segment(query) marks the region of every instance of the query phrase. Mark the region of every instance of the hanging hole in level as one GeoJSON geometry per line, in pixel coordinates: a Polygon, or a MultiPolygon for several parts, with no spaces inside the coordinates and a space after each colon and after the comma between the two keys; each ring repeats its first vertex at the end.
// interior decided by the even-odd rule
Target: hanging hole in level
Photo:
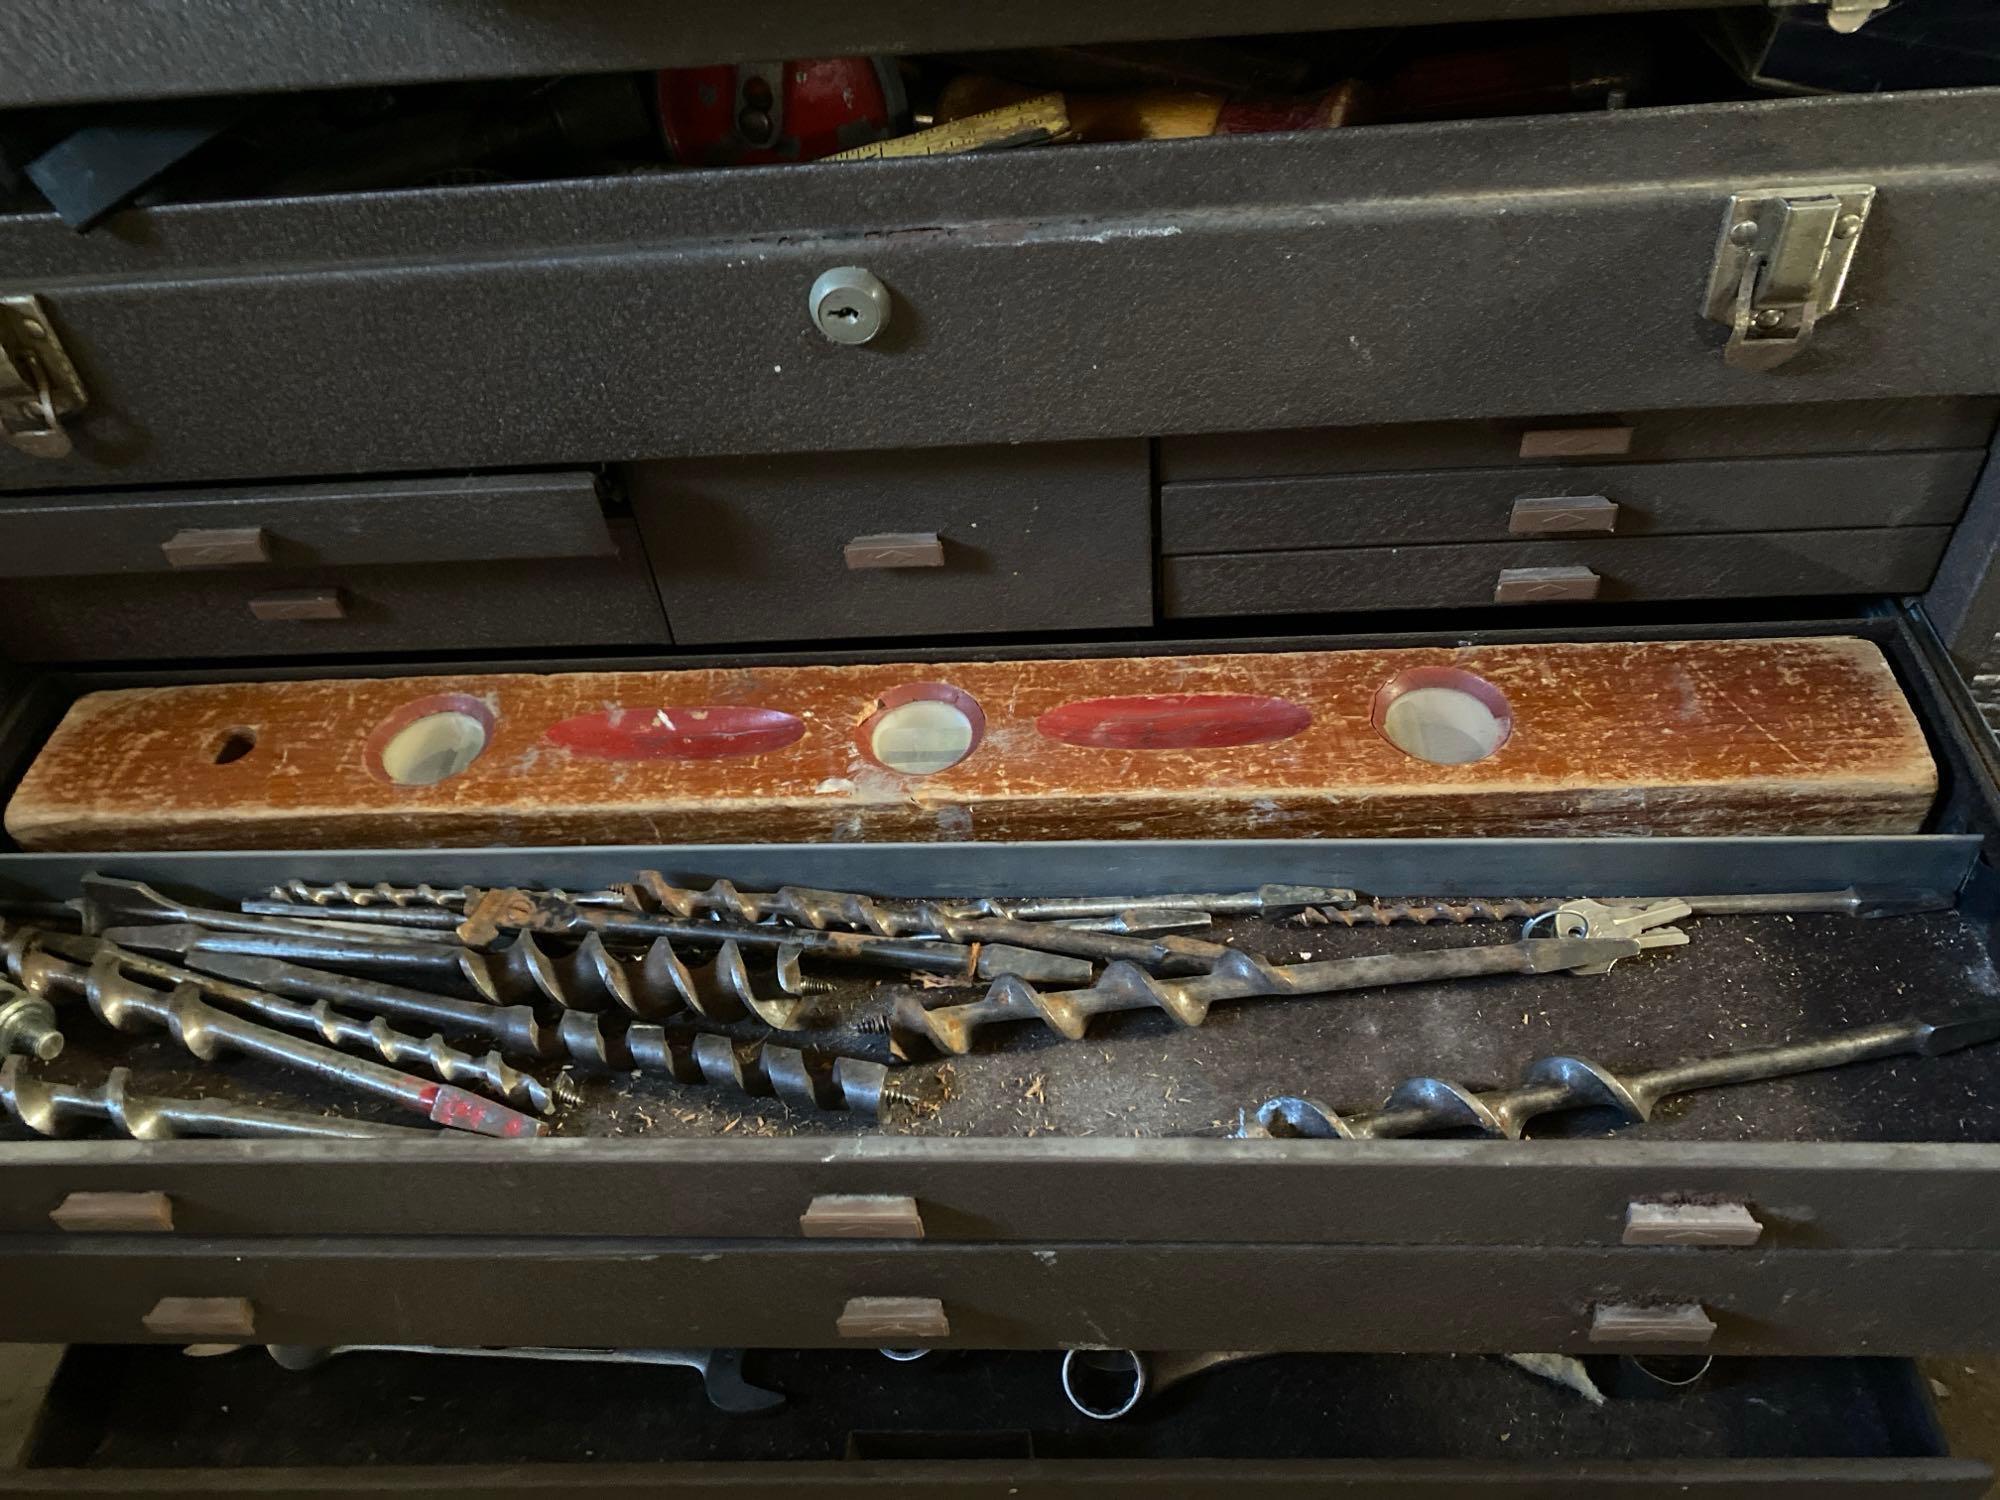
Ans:
{"type": "Polygon", "coordinates": [[[213,756],[213,763],[217,765],[229,765],[241,760],[255,749],[257,742],[257,734],[254,728],[240,726],[229,729],[217,744],[213,756]]]}
{"type": "Polygon", "coordinates": [[[1469,764],[1493,755],[1507,742],[1513,727],[1512,713],[1504,695],[1487,680],[1457,668],[1421,667],[1398,673],[1377,691],[1370,720],[1384,739],[1411,757],[1438,765],[1469,764]]]}

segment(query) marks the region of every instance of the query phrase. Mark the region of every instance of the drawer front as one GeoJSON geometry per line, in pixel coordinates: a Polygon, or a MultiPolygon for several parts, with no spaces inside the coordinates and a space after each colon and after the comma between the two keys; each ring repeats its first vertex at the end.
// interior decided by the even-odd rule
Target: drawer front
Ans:
{"type": "Polygon", "coordinates": [[[2000,413],[2000,402],[1982,396],[1802,403],[1763,407],[1714,407],[1566,417],[1531,417],[1273,432],[1210,433],[1164,438],[1160,445],[1160,477],[1165,482],[1406,469],[1542,464],[1557,460],[1583,464],[1977,447],[1987,444],[2000,413]]]}
{"type": "Polygon", "coordinates": [[[2000,1147],[1843,1145],[1809,1163],[1790,1145],[1538,1141],[1531,1160],[1510,1142],[1181,1142],[1170,1152],[1103,1140],[933,1140],[882,1137],[839,1142],[674,1140],[576,1141],[557,1152],[531,1150],[509,1159],[510,1194],[498,1197],[454,1141],[395,1153],[301,1144],[50,1142],[0,1143],[0,1246],[61,1227],[78,1242],[120,1229],[83,1211],[107,1203],[158,1209],[173,1237],[613,1235],[667,1239],[800,1240],[837,1231],[826,1222],[842,1213],[875,1241],[941,1243],[1070,1242],[1545,1246],[1631,1250],[1663,1239],[1649,1230],[1661,1205],[1702,1204],[1725,1233],[1680,1237],[1730,1255],[1742,1249],[2000,1249],[2000,1147]]]}
{"type": "Polygon", "coordinates": [[[430,566],[236,570],[113,578],[35,579],[9,584],[0,624],[0,648],[24,661],[297,655],[665,643],[668,635],[635,538],[623,535],[617,556],[430,566]]]}
{"type": "Polygon", "coordinates": [[[1906,454],[1635,465],[1531,466],[1186,483],[1163,485],[1160,500],[1160,546],[1168,555],[1311,549],[1335,541],[1354,546],[1521,539],[1530,535],[1620,536],[1939,525],[1957,520],[1986,456],[1983,448],[1906,454]],[[1568,498],[1592,502],[1574,507],[1537,503],[1568,498]]]}
{"type": "Polygon", "coordinates": [[[1989,146],[2000,126],[2000,96],[1968,90],[1697,106],[937,158],[864,167],[834,162],[765,173],[695,171],[409,192],[145,209],[129,233],[80,239],[50,214],[0,219],[5,290],[38,294],[91,392],[71,456],[50,461],[0,447],[0,487],[29,490],[156,481],[608,463],[681,456],[894,448],[1686,407],[1718,408],[2000,390],[2000,316],[1986,273],[2000,195],[1989,146]],[[1725,364],[1726,329],[1701,311],[1733,191],[1832,183],[1878,186],[1840,308],[1819,323],[1810,348],[1776,374],[1725,364]],[[810,320],[807,291],[828,268],[864,266],[890,291],[892,321],[869,345],[832,344],[810,320]]]}
{"type": "Polygon", "coordinates": [[[590,474],[571,473],[280,486],[104,497],[23,499],[0,506],[0,576],[11,579],[189,572],[222,568],[273,572],[330,565],[354,566],[547,558],[613,557],[617,552],[590,474]]]}
{"type": "Polygon", "coordinates": [[[1152,622],[1149,466],[1144,443],[1120,442],[644,465],[631,472],[631,491],[676,640],[684,644],[976,633],[1143,625],[1152,622]]]}
{"type": "Polygon", "coordinates": [[[1859,531],[1811,531],[1712,536],[1478,544],[1169,557],[1162,566],[1162,612],[1169,617],[1310,613],[1523,602],[1495,596],[1517,570],[1571,570],[1546,597],[1619,601],[1919,591],[1926,587],[1951,533],[1948,527],[1914,527],[1859,531]]]}
{"type": "Polygon", "coordinates": [[[637,1347],[873,1347],[887,1342],[970,1348],[1171,1347],[1410,1352],[1697,1352],[1721,1354],[1899,1354],[2000,1348],[2000,1303],[1940,1295],[1940,1288],[1979,1286],[2000,1272],[2000,1256],[1975,1252],[1768,1251],[1735,1256],[1681,1248],[1630,1252],[1476,1247],[1267,1247],[1077,1245],[888,1249],[847,1243],[802,1247],[632,1240],[393,1240],[209,1241],[163,1251],[156,1235],[86,1244],[18,1241],[1,1261],[11,1293],[0,1305],[0,1341],[130,1343],[196,1337],[204,1327],[244,1341],[313,1344],[355,1342],[494,1343],[498,1307],[510,1342],[637,1347]],[[890,1318],[916,1333],[884,1337],[890,1318]]]}

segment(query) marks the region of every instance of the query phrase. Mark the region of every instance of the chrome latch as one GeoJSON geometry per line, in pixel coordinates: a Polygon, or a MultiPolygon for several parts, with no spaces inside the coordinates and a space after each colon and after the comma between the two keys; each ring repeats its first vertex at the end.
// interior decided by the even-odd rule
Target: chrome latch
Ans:
{"type": "Polygon", "coordinates": [[[1876,191],[1871,185],[1844,185],[1741,193],[1731,197],[1705,299],[1705,316],[1731,327],[1724,358],[1732,365],[1765,371],[1791,358],[1811,340],[1817,321],[1837,306],[1876,191]]]}
{"type": "Polygon", "coordinates": [[[31,295],[0,295],[0,436],[24,453],[41,458],[64,458],[74,445],[63,421],[87,405],[88,395],[38,297],[31,295]]]}

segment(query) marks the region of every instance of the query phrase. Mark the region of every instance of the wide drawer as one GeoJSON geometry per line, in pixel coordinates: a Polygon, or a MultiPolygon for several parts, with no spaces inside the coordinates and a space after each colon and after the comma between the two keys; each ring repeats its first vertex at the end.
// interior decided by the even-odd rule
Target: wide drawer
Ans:
{"type": "Polygon", "coordinates": [[[982,1352],[894,1362],[872,1351],[757,1351],[742,1362],[742,1378],[788,1399],[750,1419],[714,1409],[689,1368],[527,1363],[353,1353],[305,1371],[277,1371],[260,1349],[192,1362],[170,1348],[74,1348],[63,1358],[21,1469],[0,1469],[0,1494],[308,1493],[318,1497],[410,1492],[492,1496],[776,1493],[1085,1494],[1093,1496],[1392,1495],[1433,1500],[1492,1495],[1574,1500],[1603,1496],[1808,1495],[1822,1500],[1910,1494],[1977,1497],[1991,1470],[1950,1456],[1919,1370],[1894,1360],[1721,1360],[1690,1386],[1670,1388],[1609,1357],[1586,1366],[1611,1397],[1602,1406],[1496,1358],[1291,1355],[1220,1365],[1152,1394],[1120,1421],[1092,1421],[1065,1402],[1053,1352],[982,1352]]]}
{"type": "Polygon", "coordinates": [[[636,537],[626,523],[611,525],[612,556],[393,566],[269,567],[107,577],[33,578],[8,583],[5,612],[0,612],[0,646],[19,661],[314,655],[665,643],[669,635],[636,537]]]}
{"type": "Polygon", "coordinates": [[[327,565],[355,566],[617,556],[618,548],[603,514],[593,477],[585,473],[504,475],[310,485],[249,486],[233,489],[20,499],[0,506],[0,576],[13,579],[177,572],[221,568],[275,572],[327,565]]]}
{"type": "Polygon", "coordinates": [[[1952,531],[1946,526],[1864,530],[1765,532],[1731,535],[1536,541],[1167,557],[1161,566],[1162,613],[1169,618],[1440,607],[1575,600],[1616,601],[1919,592],[1927,586],[1952,531]]]}
{"type": "Polygon", "coordinates": [[[10,1242],[5,1261],[11,1295],[0,1307],[0,1341],[128,1343],[213,1336],[274,1343],[492,1343],[502,1307],[506,1342],[597,1347],[874,1347],[886,1342],[957,1348],[1256,1348],[1372,1352],[1642,1351],[1729,1354],[1965,1353],[2000,1348],[2000,1303],[1940,1291],[1981,1286],[2000,1272],[2000,1254],[1950,1251],[1771,1251],[1724,1255],[1696,1249],[1590,1250],[1543,1247],[1108,1245],[954,1247],[543,1238],[216,1240],[161,1246],[158,1236],[48,1237],[10,1242]],[[1654,1328],[1634,1331],[1615,1309],[1687,1309],[1654,1328]],[[875,1322],[891,1310],[850,1306],[858,1298],[896,1301],[894,1332],[875,1322]],[[202,1299],[196,1306],[160,1308],[161,1299],[202,1299]]]}
{"type": "Polygon", "coordinates": [[[640,465],[629,474],[634,512],[645,534],[675,638],[681,644],[1036,631],[1151,624],[1151,500],[1147,446],[1137,440],[1056,445],[640,465]]]}
{"type": "Polygon", "coordinates": [[[68,459],[0,450],[0,487],[17,489],[201,479],[604,463],[675,456],[870,449],[1850,399],[2000,391],[2000,321],[1985,271],[2000,204],[2000,90],[1692,106],[733,172],[691,172],[146,209],[121,234],[78,237],[50,214],[0,219],[4,291],[37,294],[91,393],[68,459]],[[1811,348],[1774,374],[1725,363],[1726,329],[1701,314],[1733,192],[1845,183],[1878,188],[1840,308],[1819,323],[1811,348]],[[845,264],[868,269],[891,293],[892,322],[867,346],[831,344],[810,320],[807,294],[818,275],[845,264]]]}
{"type": "Polygon", "coordinates": [[[1984,448],[1904,454],[1653,464],[1473,468],[1166,484],[1160,494],[1160,549],[1169,555],[1312,549],[1334,542],[1356,546],[1518,539],[1548,535],[1652,535],[1937,525],[1957,520],[1986,456],[1984,448]]]}
{"type": "Polygon", "coordinates": [[[1695,407],[1625,413],[1491,418],[1475,420],[1264,432],[1206,433],[1164,437],[1159,446],[1159,477],[1166,482],[1401,469],[1433,469],[1574,461],[1583,464],[1871,452],[1984,446],[1993,433],[2000,402],[1980,396],[1795,403],[1775,406],[1695,407]]]}

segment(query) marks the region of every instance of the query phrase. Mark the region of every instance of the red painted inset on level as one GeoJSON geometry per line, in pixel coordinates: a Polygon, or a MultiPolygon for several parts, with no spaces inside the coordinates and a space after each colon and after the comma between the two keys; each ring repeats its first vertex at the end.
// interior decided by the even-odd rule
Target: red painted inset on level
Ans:
{"type": "Polygon", "coordinates": [[[546,733],[547,740],[582,758],[614,761],[705,760],[770,753],[793,744],[805,734],[805,723],[797,716],[775,709],[736,705],[686,707],[620,708],[573,717],[553,725],[546,733]]]}
{"type": "Polygon", "coordinates": [[[1168,694],[1100,698],[1066,703],[1040,716],[1035,724],[1040,735],[1072,746],[1143,750],[1224,748],[1280,741],[1300,733],[1312,723],[1312,714],[1306,707],[1279,697],[1237,694],[1168,694]]]}

